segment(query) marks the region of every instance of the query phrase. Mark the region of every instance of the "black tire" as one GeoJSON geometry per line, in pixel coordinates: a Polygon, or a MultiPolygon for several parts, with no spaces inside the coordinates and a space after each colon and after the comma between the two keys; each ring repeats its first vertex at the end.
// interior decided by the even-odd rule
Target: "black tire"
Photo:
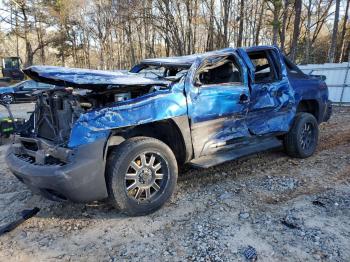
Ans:
{"type": "Polygon", "coordinates": [[[147,137],[135,137],[127,140],[110,152],[107,162],[106,173],[106,178],[109,197],[112,204],[123,213],[132,216],[139,216],[149,214],[157,210],[167,202],[175,190],[178,173],[178,169],[176,159],[170,148],[164,143],[156,139],[147,137]],[[134,169],[136,163],[138,171],[134,169]],[[162,174],[157,174],[160,169],[162,174]],[[133,186],[137,183],[137,187],[133,186]],[[144,162],[149,164],[144,165],[144,162]],[[139,193],[140,189],[143,192],[139,193]],[[127,180],[131,177],[133,179],[127,180]]]}
{"type": "Polygon", "coordinates": [[[12,104],[14,101],[14,96],[11,94],[4,94],[2,95],[1,96],[1,101],[2,101],[7,104],[12,104]]]}
{"type": "Polygon", "coordinates": [[[311,113],[305,113],[297,113],[292,127],[288,134],[285,135],[284,140],[284,146],[286,151],[289,156],[297,158],[306,158],[311,156],[315,151],[317,147],[318,141],[318,137],[319,133],[318,124],[316,119],[311,113]]]}

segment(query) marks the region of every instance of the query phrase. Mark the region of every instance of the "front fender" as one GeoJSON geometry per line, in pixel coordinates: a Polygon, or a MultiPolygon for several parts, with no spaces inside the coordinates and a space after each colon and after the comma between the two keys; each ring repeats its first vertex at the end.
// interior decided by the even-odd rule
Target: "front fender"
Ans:
{"type": "Polygon", "coordinates": [[[175,117],[185,115],[187,114],[187,107],[186,98],[183,92],[183,84],[178,83],[171,90],[159,91],[137,98],[113,105],[113,106],[95,110],[81,115],[80,117],[74,125],[72,129],[70,140],[68,146],[73,148],[83,144],[91,143],[100,138],[108,138],[111,130],[119,128],[138,125],[175,117]]]}

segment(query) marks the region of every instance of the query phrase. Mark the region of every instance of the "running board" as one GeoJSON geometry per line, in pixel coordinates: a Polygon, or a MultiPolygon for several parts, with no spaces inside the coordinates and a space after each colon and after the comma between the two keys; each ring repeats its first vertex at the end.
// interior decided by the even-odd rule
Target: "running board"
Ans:
{"type": "Polygon", "coordinates": [[[199,168],[207,168],[224,163],[225,162],[237,159],[241,157],[267,150],[279,147],[282,145],[281,141],[276,138],[269,138],[258,142],[252,143],[248,145],[242,147],[229,149],[230,150],[221,151],[213,154],[200,157],[192,160],[189,164],[194,167],[199,168]]]}

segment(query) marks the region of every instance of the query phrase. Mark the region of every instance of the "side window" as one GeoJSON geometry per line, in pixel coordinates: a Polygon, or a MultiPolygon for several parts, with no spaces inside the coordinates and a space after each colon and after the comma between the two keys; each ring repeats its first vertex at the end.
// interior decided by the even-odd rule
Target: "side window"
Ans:
{"type": "Polygon", "coordinates": [[[25,89],[33,89],[37,87],[37,83],[34,81],[29,81],[25,82],[25,83],[23,87],[25,89]]]}
{"type": "Polygon", "coordinates": [[[44,83],[38,83],[37,88],[42,89],[48,89],[54,87],[52,85],[44,83]]]}
{"type": "Polygon", "coordinates": [[[196,86],[205,85],[209,85],[232,84],[242,84],[242,79],[240,70],[235,61],[234,58],[223,58],[216,62],[217,58],[213,63],[208,62],[197,71],[195,79],[196,86]]]}
{"type": "Polygon", "coordinates": [[[285,56],[283,57],[287,70],[288,76],[295,77],[306,77],[306,75],[292,62],[286,57],[285,56]]]}
{"type": "Polygon", "coordinates": [[[261,52],[250,53],[248,54],[251,60],[255,66],[256,67],[255,74],[255,82],[258,83],[270,83],[275,81],[279,78],[275,68],[272,60],[268,52],[266,51],[259,51],[261,52]]]}

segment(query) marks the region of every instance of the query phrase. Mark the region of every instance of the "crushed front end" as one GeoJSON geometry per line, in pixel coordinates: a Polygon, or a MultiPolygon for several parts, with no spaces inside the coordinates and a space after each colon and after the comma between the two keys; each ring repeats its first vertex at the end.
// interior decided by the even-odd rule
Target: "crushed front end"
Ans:
{"type": "Polygon", "coordinates": [[[34,192],[39,193],[52,200],[70,200],[76,202],[86,202],[103,199],[107,197],[107,193],[104,176],[105,163],[104,158],[104,154],[106,138],[100,138],[93,142],[73,148],[69,147],[70,135],[72,129],[75,123],[82,114],[87,111],[92,104],[84,101],[77,95],[73,95],[70,90],[62,89],[39,94],[35,109],[30,118],[21,129],[15,137],[15,141],[10,147],[6,155],[6,161],[10,169],[17,178],[31,188],[34,192]]]}
{"type": "Polygon", "coordinates": [[[114,72],[42,66],[44,67],[32,67],[23,71],[34,80],[57,85],[55,89],[36,93],[37,99],[35,109],[30,117],[16,134],[14,143],[10,147],[6,156],[6,161],[9,168],[18,179],[30,187],[34,191],[39,193],[52,200],[69,200],[75,202],[87,202],[104,199],[108,196],[105,177],[106,160],[110,138],[124,128],[131,128],[140,124],[183,115],[187,112],[186,99],[183,93],[183,88],[170,87],[170,81],[140,77],[134,74],[122,74],[114,72]]]}

